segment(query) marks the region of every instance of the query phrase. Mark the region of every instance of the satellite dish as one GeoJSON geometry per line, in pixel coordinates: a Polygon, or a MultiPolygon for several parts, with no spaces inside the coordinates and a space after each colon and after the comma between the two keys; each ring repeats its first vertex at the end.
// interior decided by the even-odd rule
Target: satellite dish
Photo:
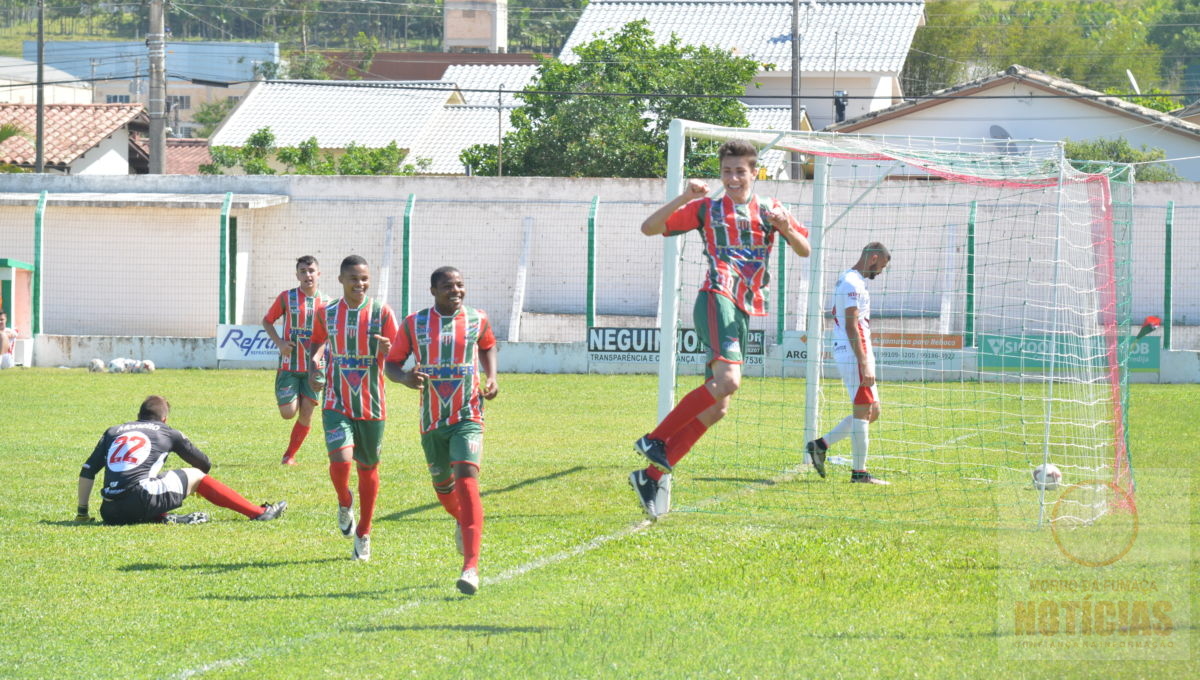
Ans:
{"type": "Polygon", "coordinates": [[[1004,140],[996,142],[997,149],[1002,153],[1013,155],[1018,154],[1022,151],[1017,144],[1008,140],[1013,139],[1012,135],[1003,127],[999,125],[994,124],[990,126],[989,134],[992,139],[999,140],[1004,140]]]}
{"type": "Polygon", "coordinates": [[[994,124],[990,126],[989,134],[992,139],[1012,139],[1012,136],[1006,129],[999,125],[994,124]]]}

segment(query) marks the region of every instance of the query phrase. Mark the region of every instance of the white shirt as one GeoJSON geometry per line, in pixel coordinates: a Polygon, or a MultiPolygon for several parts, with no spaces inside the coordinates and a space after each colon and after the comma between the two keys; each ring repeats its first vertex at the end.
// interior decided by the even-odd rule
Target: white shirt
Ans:
{"type": "Polygon", "coordinates": [[[832,312],[834,319],[833,339],[835,347],[840,344],[849,348],[849,341],[846,331],[846,310],[851,307],[857,308],[859,332],[868,355],[870,354],[870,296],[865,279],[860,272],[852,268],[842,273],[837,282],[834,291],[832,312]]]}

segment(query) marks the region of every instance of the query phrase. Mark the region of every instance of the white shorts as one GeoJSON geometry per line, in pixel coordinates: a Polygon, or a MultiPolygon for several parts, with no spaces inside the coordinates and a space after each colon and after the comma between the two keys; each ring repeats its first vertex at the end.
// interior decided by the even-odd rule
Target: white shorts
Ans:
{"type": "Polygon", "coordinates": [[[0,355],[0,369],[4,369],[13,368],[15,364],[14,354],[4,353],[6,354],[0,355]]]}
{"type": "MultiPolygon", "coordinates": [[[[868,388],[861,385],[862,378],[857,359],[847,343],[835,343],[832,353],[848,395],[853,405],[867,405],[879,402],[877,384],[868,388]]],[[[867,355],[870,366],[874,370],[874,359],[873,354],[868,347],[867,355]]]]}

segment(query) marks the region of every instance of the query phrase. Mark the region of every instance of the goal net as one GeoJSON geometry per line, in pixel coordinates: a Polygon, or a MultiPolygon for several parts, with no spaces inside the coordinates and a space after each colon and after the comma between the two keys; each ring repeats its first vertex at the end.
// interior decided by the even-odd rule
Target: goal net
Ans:
{"type": "MultiPolygon", "coordinates": [[[[761,160],[787,153],[809,169],[811,180],[757,182],[755,194],[778,197],[810,230],[811,257],[798,259],[779,238],[771,255],[768,316],[753,318],[742,384],[725,419],[702,439],[685,468],[700,480],[735,480],[772,487],[770,493],[746,494],[738,511],[1021,526],[1048,522],[1091,523],[1108,513],[1133,509],[1133,476],[1127,444],[1127,360],[1133,340],[1130,333],[1131,169],[1119,164],[1093,175],[1075,170],[1064,157],[1061,144],[1041,141],[971,140],[748,130],[677,121],[672,125],[666,194],[679,195],[688,154],[714,153],[718,142],[738,138],[759,146],[761,160]],[[830,447],[826,480],[805,464],[804,447],[851,413],[850,401],[831,356],[831,293],[838,278],[873,240],[883,243],[893,255],[888,269],[870,282],[871,325],[882,415],[870,428],[868,468],[891,486],[850,484],[850,437],[830,447]],[[1035,484],[1033,471],[1047,463],[1063,472],[1058,489],[1035,484]]],[[[664,239],[659,388],[660,417],[701,380],[705,360],[695,342],[691,307],[706,267],[698,234],[664,239]]],[[[675,493],[675,510],[696,509],[706,494],[702,482],[675,493]]]]}

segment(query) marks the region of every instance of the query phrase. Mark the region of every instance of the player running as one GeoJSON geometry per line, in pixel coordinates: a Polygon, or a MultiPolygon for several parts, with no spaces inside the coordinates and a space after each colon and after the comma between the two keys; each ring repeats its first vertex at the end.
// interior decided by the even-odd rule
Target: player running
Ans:
{"type": "Polygon", "coordinates": [[[647,469],[631,472],[629,479],[646,514],[652,519],[669,512],[670,471],[706,431],[726,414],[731,397],[740,385],[743,350],[747,343],[749,316],[766,316],[766,291],[769,280],[769,257],[777,232],[801,258],[810,255],[807,231],[776,199],[759,197],[753,193],[757,163],[757,149],[747,141],[730,140],[718,149],[724,197],[719,199],[705,197],[709,187],[701,180],[690,180],[684,193],[662,206],[643,222],[641,229],[645,235],[675,236],[694,230],[701,231],[708,270],[695,302],[694,317],[697,333],[708,350],[705,383],[684,396],[655,429],[635,442],[635,449],[651,462],[647,469]]]}
{"type": "Polygon", "coordinates": [[[477,482],[483,446],[484,399],[492,400],[498,395],[496,342],[486,313],[463,305],[466,290],[462,275],[455,267],[441,267],[431,274],[431,290],[435,305],[405,318],[385,366],[389,379],[421,391],[421,441],[437,499],[457,523],[455,535],[463,561],[462,571],[456,585],[460,592],[471,595],[479,589],[478,565],[484,516],[477,482]],[[416,356],[412,370],[404,371],[403,366],[410,353],[416,356]],[[481,388],[476,359],[486,378],[481,388]]]}
{"type": "Polygon", "coordinates": [[[194,492],[214,504],[240,513],[253,520],[268,521],[279,517],[287,506],[286,500],[257,506],[208,474],[211,468],[211,460],[183,434],[167,425],[171,405],[164,397],[151,395],[141,404],[136,421],[108,428],[80,470],[76,522],[94,521],[89,512],[89,502],[96,475],[104,470],[100,515],[105,524],[120,525],[153,522],[191,524],[208,522],[209,514],[201,512],[179,515],[169,513],[182,505],[186,497],[194,492]],[[166,459],[172,451],[192,467],[160,472],[166,459]]]}
{"type": "Polygon", "coordinates": [[[0,310],[0,369],[5,369],[12,368],[15,364],[15,343],[17,336],[16,330],[7,326],[7,315],[5,311],[0,310]]]}
{"type": "Polygon", "coordinates": [[[263,328],[278,348],[280,357],[275,384],[276,399],[281,417],[286,420],[296,418],[287,448],[281,461],[285,465],[296,465],[295,457],[310,431],[312,414],[320,399],[320,390],[312,387],[308,380],[309,346],[314,320],[322,313],[327,300],[318,290],[320,274],[319,265],[315,257],[307,255],[297,258],[295,275],[300,285],[280,293],[262,319],[263,328]],[[281,316],[284,320],[282,337],[276,330],[274,324],[281,316]]]}
{"type": "Polygon", "coordinates": [[[822,478],[826,476],[825,462],[828,448],[849,435],[851,439],[852,457],[851,482],[884,485],[890,483],[873,476],[866,470],[869,424],[879,419],[880,407],[870,331],[870,296],[866,280],[872,280],[888,266],[892,255],[880,242],[871,242],[863,250],[856,264],[840,276],[833,292],[833,356],[852,404],[852,415],[846,417],[826,435],[806,444],[812,463],[822,478]]]}
{"type": "Polygon", "coordinates": [[[362,561],[369,560],[371,523],[380,484],[378,467],[386,417],[386,401],[383,366],[397,331],[397,322],[390,307],[366,295],[370,285],[370,271],[365,258],[352,254],[342,260],[338,278],[343,287],[343,297],[328,304],[313,324],[310,353],[310,381],[314,390],[318,388],[322,369],[315,357],[327,355],[328,365],[324,368],[325,396],[322,415],[329,461],[329,474],[338,499],[337,528],[348,538],[354,536],[352,558],[362,561]],[[353,516],[353,495],[348,487],[352,460],[357,462],[360,511],[357,528],[353,516]]]}

